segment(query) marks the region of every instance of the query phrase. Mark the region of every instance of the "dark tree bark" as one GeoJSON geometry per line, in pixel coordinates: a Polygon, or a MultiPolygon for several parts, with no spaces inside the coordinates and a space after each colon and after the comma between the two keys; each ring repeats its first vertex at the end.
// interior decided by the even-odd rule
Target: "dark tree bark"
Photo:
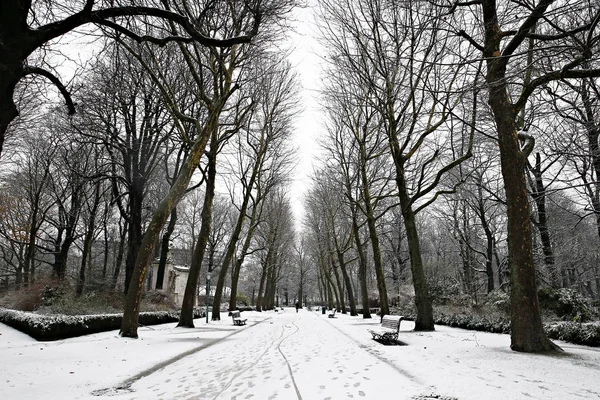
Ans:
{"type": "MultiPolygon", "coordinates": [[[[429,290],[424,271],[420,247],[420,242],[417,227],[415,214],[412,208],[410,199],[407,192],[407,185],[404,174],[403,166],[404,162],[395,162],[396,168],[396,178],[401,209],[407,238],[410,260],[413,283],[415,290],[415,304],[417,311],[415,326],[416,331],[434,331],[433,309],[432,301],[429,295],[429,290]]],[[[397,142],[392,144],[394,149],[399,149],[397,142]]],[[[398,153],[394,151],[392,153],[396,158],[398,153]]]]}
{"type": "MultiPolygon", "coordinates": [[[[219,146],[216,128],[212,134],[210,150],[207,155],[208,162],[207,167],[205,195],[201,215],[201,228],[195,246],[192,260],[186,285],[178,326],[193,328],[193,311],[200,272],[211,230],[213,202],[215,194],[216,165],[217,147],[219,146]]],[[[215,315],[215,309],[213,308],[212,314],[215,315]]],[[[211,296],[209,291],[205,296],[211,296]]]]}
{"type": "Polygon", "coordinates": [[[76,296],[81,296],[85,286],[85,268],[91,260],[91,252],[96,226],[97,211],[100,205],[101,197],[101,181],[97,181],[94,188],[94,196],[93,201],[89,210],[89,220],[87,223],[86,231],[84,237],[79,278],[76,287],[76,296]]]}
{"type": "Polygon", "coordinates": [[[163,290],[164,276],[165,270],[169,252],[170,240],[176,226],[177,220],[177,208],[175,207],[171,212],[169,223],[165,232],[163,235],[161,243],[160,257],[158,266],[156,274],[157,274],[157,278],[156,282],[155,289],[159,290],[163,290]]]}
{"type": "Polygon", "coordinates": [[[488,293],[492,292],[495,288],[493,264],[495,245],[495,238],[490,228],[489,223],[486,217],[486,213],[484,203],[483,192],[482,177],[479,177],[479,181],[477,183],[478,196],[477,201],[477,213],[486,237],[486,254],[485,269],[487,277],[487,289],[488,293]]]}
{"type": "Polygon", "coordinates": [[[484,44],[482,49],[487,65],[486,81],[489,85],[488,94],[488,102],[491,107],[497,130],[502,174],[505,188],[507,207],[509,260],[511,275],[511,348],[516,351],[531,352],[555,351],[561,349],[548,339],[543,329],[537,295],[537,285],[533,260],[530,212],[525,175],[526,160],[532,148],[532,143],[527,145],[522,150],[517,132],[517,122],[518,113],[525,103],[527,97],[539,82],[535,80],[523,90],[522,96],[516,104],[511,101],[508,93],[506,66],[518,46],[525,40],[527,32],[534,27],[553,1],[549,0],[542,0],[521,26],[519,30],[503,49],[501,45],[504,35],[499,25],[496,2],[492,0],[483,0],[481,7],[484,27],[484,44]]]}
{"type": "Polygon", "coordinates": [[[536,161],[533,167],[527,161],[527,169],[532,173],[534,178],[532,185],[531,195],[536,205],[537,211],[537,220],[535,223],[539,231],[542,244],[542,249],[544,256],[544,262],[549,273],[552,287],[556,288],[560,288],[560,277],[555,264],[555,260],[548,221],[546,207],[546,186],[544,185],[540,154],[536,152],[536,161]]]}
{"type": "Polygon", "coordinates": [[[360,230],[356,214],[355,206],[352,206],[352,220],[353,236],[354,238],[359,261],[359,280],[360,284],[363,314],[363,318],[367,319],[371,318],[369,303],[367,283],[367,262],[363,247],[361,240],[360,230]]]}

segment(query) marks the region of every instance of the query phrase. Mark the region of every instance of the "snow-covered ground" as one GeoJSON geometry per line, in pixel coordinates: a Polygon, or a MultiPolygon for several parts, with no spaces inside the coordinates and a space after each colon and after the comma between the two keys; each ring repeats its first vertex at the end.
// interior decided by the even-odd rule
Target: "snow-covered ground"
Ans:
{"type": "Polygon", "coordinates": [[[600,350],[559,342],[566,354],[550,356],[516,353],[509,349],[510,337],[505,335],[469,331],[438,326],[436,332],[424,333],[412,332],[413,323],[402,322],[400,338],[407,346],[385,346],[373,341],[367,329],[378,325],[378,319],[367,320],[338,314],[333,320],[318,312],[288,308],[281,312],[245,312],[241,315],[248,320],[248,326],[233,326],[230,318],[207,324],[202,320],[196,320],[196,329],[175,328],[175,324],[140,328],[138,340],[119,338],[116,331],[53,342],[38,342],[0,323],[0,399],[252,399],[256,400],[279,399],[440,399],[478,400],[513,399],[600,399],[600,350]]]}

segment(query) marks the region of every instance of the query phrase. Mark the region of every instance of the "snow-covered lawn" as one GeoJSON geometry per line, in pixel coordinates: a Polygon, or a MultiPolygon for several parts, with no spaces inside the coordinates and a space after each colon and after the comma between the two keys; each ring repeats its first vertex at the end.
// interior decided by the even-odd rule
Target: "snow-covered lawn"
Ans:
{"type": "Polygon", "coordinates": [[[140,338],[136,340],[120,338],[115,331],[53,342],[38,342],[0,323],[0,399],[242,399],[264,400],[269,399],[429,399],[596,399],[600,398],[600,350],[558,342],[566,351],[564,355],[545,356],[516,353],[509,349],[510,337],[506,335],[468,331],[438,326],[436,332],[424,333],[411,332],[412,322],[402,322],[400,338],[407,346],[385,346],[373,341],[366,329],[378,325],[377,317],[369,320],[338,314],[332,320],[319,312],[289,308],[277,313],[244,312],[248,326],[236,327],[228,316],[218,323],[196,320],[196,329],[175,328],[175,323],[139,329],[140,338]]]}

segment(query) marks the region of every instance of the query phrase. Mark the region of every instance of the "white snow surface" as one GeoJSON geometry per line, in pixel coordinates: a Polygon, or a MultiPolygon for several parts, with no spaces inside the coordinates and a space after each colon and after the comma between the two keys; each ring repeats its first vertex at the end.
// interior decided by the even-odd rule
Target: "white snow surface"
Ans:
{"type": "Polygon", "coordinates": [[[367,329],[379,326],[379,318],[367,319],[338,314],[334,319],[315,311],[287,309],[279,312],[243,312],[242,317],[249,319],[246,326],[233,326],[231,319],[222,313],[222,321],[206,323],[203,319],[195,320],[196,329],[176,328],[175,323],[139,328],[139,339],[123,339],[114,331],[53,342],[40,342],[0,323],[0,399],[251,399],[255,400],[286,399],[444,399],[448,400],[515,399],[600,399],[600,349],[557,342],[566,352],[560,355],[532,355],[510,351],[510,336],[436,326],[436,332],[413,332],[413,322],[403,321],[399,338],[406,346],[385,346],[372,340],[367,329]]]}

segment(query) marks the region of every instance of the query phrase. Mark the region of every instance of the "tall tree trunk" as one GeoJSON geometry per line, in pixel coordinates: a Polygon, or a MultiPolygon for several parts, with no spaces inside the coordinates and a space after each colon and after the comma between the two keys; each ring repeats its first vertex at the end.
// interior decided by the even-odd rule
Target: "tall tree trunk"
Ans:
{"type": "Polygon", "coordinates": [[[360,232],[355,209],[353,208],[352,216],[353,220],[352,222],[353,234],[359,259],[359,277],[362,301],[363,317],[365,319],[371,318],[369,303],[367,281],[367,263],[360,237],[360,232]]]}
{"type": "Polygon", "coordinates": [[[366,155],[364,146],[361,142],[361,176],[363,188],[362,189],[364,199],[368,231],[373,253],[373,258],[376,276],[380,307],[380,316],[389,315],[389,309],[387,291],[383,266],[379,241],[379,237],[377,232],[375,215],[371,201],[370,191],[368,186],[369,184],[366,171],[366,155]]]}
{"type": "Polygon", "coordinates": [[[127,294],[135,266],[136,258],[140,249],[142,238],[142,218],[143,196],[143,186],[139,180],[134,178],[130,188],[129,213],[129,224],[127,255],[125,265],[125,272],[124,293],[127,294]]]}
{"type": "MultiPolygon", "coordinates": [[[[194,328],[193,317],[194,300],[196,296],[201,267],[212,227],[212,214],[213,202],[215,194],[216,166],[216,161],[217,149],[219,145],[216,128],[212,133],[210,149],[207,156],[208,160],[207,171],[206,188],[201,217],[201,227],[194,250],[192,261],[189,272],[183,299],[179,322],[177,326],[194,328]]],[[[219,312],[213,308],[212,315],[219,312]]],[[[206,296],[210,296],[210,289],[206,296]]]]}
{"type": "Polygon", "coordinates": [[[218,126],[218,117],[220,113],[218,110],[213,112],[204,129],[199,130],[199,137],[193,145],[181,168],[176,180],[171,187],[168,193],[158,206],[142,239],[142,243],[136,259],[136,263],[131,280],[133,284],[132,289],[127,291],[120,334],[124,337],[137,337],[138,320],[140,311],[139,307],[143,288],[144,279],[151,261],[156,240],[172,210],[178,203],[184,195],[193,174],[198,166],[212,132],[213,127],[218,126]]]}
{"type": "Polygon", "coordinates": [[[235,261],[231,276],[231,292],[229,310],[232,311],[237,308],[237,300],[238,284],[240,271],[246,255],[250,247],[256,226],[256,221],[258,214],[258,206],[256,203],[253,208],[249,224],[249,229],[246,235],[239,257],[235,261]]]}
{"type": "Polygon", "coordinates": [[[415,326],[415,331],[433,331],[434,327],[433,310],[432,301],[429,295],[428,283],[425,276],[420,248],[420,242],[416,222],[416,217],[413,211],[409,196],[407,190],[407,185],[404,174],[403,160],[397,160],[397,157],[401,157],[398,142],[392,139],[392,148],[397,150],[393,151],[396,168],[396,179],[401,209],[406,233],[410,259],[413,284],[415,292],[415,304],[417,311],[415,326]]]}
{"type": "Polygon", "coordinates": [[[506,80],[506,60],[501,56],[500,45],[502,36],[498,22],[495,2],[485,0],[482,5],[485,28],[485,42],[484,55],[487,65],[487,82],[490,86],[488,102],[491,108],[497,128],[502,173],[506,196],[507,210],[508,238],[509,259],[511,275],[511,350],[527,352],[541,352],[561,349],[548,339],[543,329],[537,294],[537,286],[533,258],[530,213],[525,175],[525,163],[529,151],[521,150],[517,130],[516,121],[517,115],[509,98],[506,80]]]}
{"type": "Polygon", "coordinates": [[[549,273],[552,287],[556,288],[560,288],[560,278],[555,263],[555,259],[550,234],[546,209],[546,188],[543,182],[541,163],[541,157],[539,153],[536,153],[536,163],[533,167],[527,165],[528,169],[532,172],[534,179],[531,195],[536,205],[538,221],[536,225],[540,233],[542,245],[542,249],[544,256],[544,262],[549,273]]]}
{"type": "Polygon", "coordinates": [[[267,273],[267,269],[266,265],[263,264],[262,269],[259,287],[258,290],[256,301],[256,311],[260,311],[259,312],[263,311],[263,290],[265,286],[266,277],[267,273]]]}
{"type": "Polygon", "coordinates": [[[177,206],[171,212],[169,223],[165,232],[162,238],[159,263],[156,274],[157,274],[155,289],[159,290],[163,289],[165,269],[169,253],[170,239],[175,229],[177,221],[177,206]]]}
{"type": "Polygon", "coordinates": [[[119,229],[121,229],[120,233],[119,242],[115,259],[114,263],[114,267],[111,287],[113,291],[117,289],[116,288],[119,277],[125,249],[126,237],[128,229],[127,227],[128,223],[126,220],[123,220],[124,225],[119,229]]]}

